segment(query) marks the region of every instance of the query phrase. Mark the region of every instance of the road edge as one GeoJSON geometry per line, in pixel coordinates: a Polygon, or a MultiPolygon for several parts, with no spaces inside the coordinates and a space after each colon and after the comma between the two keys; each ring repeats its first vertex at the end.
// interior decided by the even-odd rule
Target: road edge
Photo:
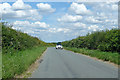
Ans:
{"type": "MultiPolygon", "coordinates": [[[[80,54],[86,57],[99,61],[104,62],[102,63],[110,64],[118,68],[119,68],[119,65],[116,64],[109,61],[105,61],[101,59],[95,58],[97,57],[92,57],[81,53],[77,53],[71,50],[68,50],[69,51],[73,52],[75,54],[80,54]]],[[[67,50],[68,49],[65,49],[63,50],[67,50]]]]}
{"type": "Polygon", "coordinates": [[[48,46],[43,53],[42,54],[42,55],[37,58],[35,62],[31,64],[27,70],[20,75],[15,76],[15,78],[30,78],[32,73],[37,69],[39,65],[43,60],[44,59],[42,59],[48,48],[48,46]]]}

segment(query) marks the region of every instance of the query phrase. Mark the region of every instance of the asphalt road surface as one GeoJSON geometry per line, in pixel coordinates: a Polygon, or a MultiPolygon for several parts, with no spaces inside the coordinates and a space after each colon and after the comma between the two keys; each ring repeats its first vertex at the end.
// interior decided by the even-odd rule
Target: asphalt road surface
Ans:
{"type": "Polygon", "coordinates": [[[73,52],[66,50],[60,50],[56,49],[53,47],[49,47],[43,56],[43,60],[40,64],[38,68],[33,72],[31,77],[34,78],[117,78],[118,76],[118,68],[110,64],[100,61],[87,57],[81,54],[77,54],[73,52]]]}

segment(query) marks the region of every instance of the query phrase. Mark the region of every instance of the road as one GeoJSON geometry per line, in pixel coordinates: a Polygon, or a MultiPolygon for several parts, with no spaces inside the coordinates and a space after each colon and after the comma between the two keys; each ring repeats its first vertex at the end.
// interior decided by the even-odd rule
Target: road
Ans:
{"type": "Polygon", "coordinates": [[[118,76],[118,71],[117,67],[114,66],[110,64],[100,61],[90,58],[81,54],[78,54],[71,51],[65,50],[57,50],[53,47],[48,47],[44,55],[43,56],[43,60],[40,64],[38,68],[33,72],[31,77],[34,78],[117,78],[118,76]]]}

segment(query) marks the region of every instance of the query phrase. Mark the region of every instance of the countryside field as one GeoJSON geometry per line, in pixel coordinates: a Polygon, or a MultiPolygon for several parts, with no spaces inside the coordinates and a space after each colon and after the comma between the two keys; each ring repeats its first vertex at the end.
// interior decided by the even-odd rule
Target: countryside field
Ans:
{"type": "MultiPolygon", "coordinates": [[[[46,43],[36,38],[30,36],[26,34],[19,31],[14,30],[9,27],[8,27],[3,24],[2,28],[3,34],[2,33],[3,39],[2,44],[3,42],[2,60],[2,77],[5,78],[12,78],[16,75],[20,75],[21,74],[28,69],[31,64],[45,51],[48,46],[53,46],[56,44],[50,43],[46,43]]],[[[120,37],[120,36],[118,33],[119,30],[115,29],[116,30],[105,31],[97,32],[90,34],[86,35],[88,36],[79,37],[70,41],[68,41],[62,42],[62,46],[63,45],[65,49],[70,50],[75,52],[80,53],[91,56],[91,57],[95,57],[99,59],[101,59],[105,61],[109,61],[115,63],[115,64],[119,64],[118,57],[119,59],[119,55],[118,53],[120,45],[118,45],[119,41],[118,37],[120,37]]]]}
{"type": "Polygon", "coordinates": [[[28,2],[24,0],[16,0],[12,2],[8,0],[8,2],[4,1],[0,4],[0,78],[6,79],[12,78],[16,78],[16,76],[20,76],[27,72],[31,65],[35,63],[36,61],[41,59],[43,61],[37,64],[41,64],[34,71],[30,73],[32,78],[89,78],[118,78],[118,67],[120,64],[120,28],[118,28],[118,13],[120,9],[118,8],[120,3],[115,1],[111,2],[107,1],[99,2],[73,2],[71,1],[69,2],[65,0],[62,2],[38,2],[40,1],[32,2],[28,2]],[[45,55],[41,57],[45,50],[45,55]],[[74,54],[78,52],[80,54],[74,54]],[[86,57],[86,55],[90,57],[86,57]]]}
{"type": "MultiPolygon", "coordinates": [[[[26,71],[29,67],[37,58],[41,56],[41,54],[45,51],[47,47],[56,45],[54,44],[56,43],[46,43],[34,37],[30,36],[25,33],[23,33],[19,31],[14,30],[9,27],[8,27],[2,23],[3,26],[2,27],[3,34],[2,35],[3,39],[2,43],[3,48],[2,55],[2,78],[12,78],[17,75],[19,75],[26,71]]],[[[120,36],[118,33],[119,29],[115,29],[111,30],[108,30],[99,32],[95,32],[91,34],[85,35],[87,36],[79,37],[78,38],[68,41],[66,41],[62,42],[62,46],[63,45],[65,49],[70,50],[75,52],[80,53],[91,56],[91,57],[95,57],[99,59],[101,59],[105,61],[109,61],[111,62],[119,65],[119,60],[118,62],[119,56],[119,54],[118,54],[120,46],[118,37],[120,37],[120,36]]]]}

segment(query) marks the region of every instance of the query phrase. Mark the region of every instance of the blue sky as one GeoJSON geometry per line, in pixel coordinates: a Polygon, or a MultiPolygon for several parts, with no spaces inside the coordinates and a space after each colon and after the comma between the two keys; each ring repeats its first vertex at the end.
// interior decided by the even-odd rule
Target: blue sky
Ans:
{"type": "Polygon", "coordinates": [[[19,30],[30,35],[37,37],[42,40],[46,42],[57,42],[61,41],[70,40],[79,36],[83,36],[87,34],[88,32],[90,33],[94,31],[104,30],[108,29],[117,28],[118,26],[118,6],[117,2],[23,2],[22,0],[18,0],[14,2],[5,2],[1,4],[0,5],[0,18],[1,18],[9,23],[8,25],[13,25],[13,29],[19,30]]]}

